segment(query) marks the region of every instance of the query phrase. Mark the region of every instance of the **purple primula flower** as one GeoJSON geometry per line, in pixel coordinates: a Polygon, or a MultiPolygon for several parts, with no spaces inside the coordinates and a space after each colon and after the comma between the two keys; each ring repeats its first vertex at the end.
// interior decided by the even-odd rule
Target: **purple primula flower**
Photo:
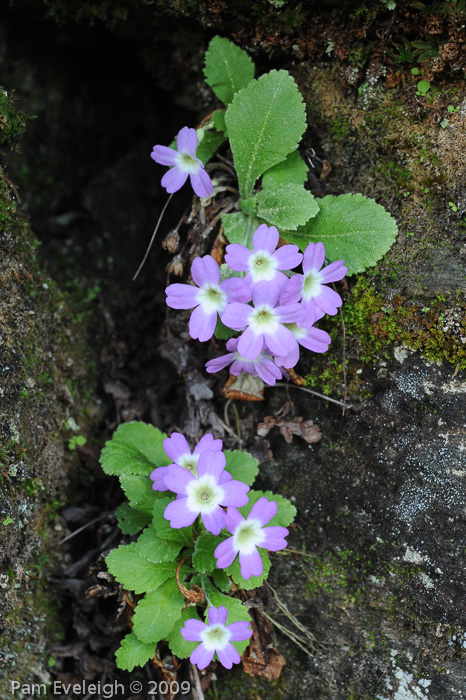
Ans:
{"type": "Polygon", "coordinates": [[[176,500],[168,504],[163,515],[170,522],[171,527],[177,529],[190,526],[200,513],[204,525],[207,530],[215,535],[219,534],[225,523],[225,513],[220,506],[243,506],[249,501],[247,494],[249,487],[241,481],[233,480],[228,472],[224,471],[226,461],[223,452],[215,452],[208,450],[199,455],[196,478],[191,472],[176,464],[170,465],[168,474],[164,477],[165,486],[178,495],[176,500]]]}
{"type": "Polygon", "coordinates": [[[335,315],[342,304],[341,297],[326,284],[343,279],[348,271],[343,260],[336,261],[321,269],[325,259],[325,249],[322,242],[309,244],[304,252],[303,267],[303,275],[297,274],[292,277],[286,290],[283,294],[283,302],[288,303],[295,300],[298,293],[308,314],[308,323],[312,323],[324,314],[335,315]]]}
{"type": "Polygon", "coordinates": [[[302,262],[303,256],[296,245],[284,245],[276,250],[279,240],[279,234],[277,228],[273,226],[269,227],[265,224],[261,224],[253,235],[253,252],[241,244],[231,244],[226,247],[225,261],[233,271],[246,271],[245,282],[251,287],[261,281],[274,281],[282,287],[287,284],[288,278],[278,270],[291,270],[302,262]]]}
{"type": "Polygon", "coordinates": [[[168,193],[173,193],[179,190],[184,184],[189,176],[194,191],[199,197],[203,198],[212,194],[213,188],[209,175],[205,171],[202,161],[196,157],[196,151],[198,144],[198,138],[195,128],[182,127],[177,136],[177,150],[170,147],[159,145],[154,146],[151,156],[154,161],[164,166],[173,166],[162,178],[161,183],[168,193]]]}
{"type": "Polygon", "coordinates": [[[216,653],[221,664],[227,669],[231,669],[232,665],[240,662],[240,657],[238,651],[230,642],[235,641],[245,641],[254,634],[247,621],[239,621],[226,626],[228,613],[225,606],[214,607],[210,606],[208,612],[208,624],[196,619],[188,619],[181,630],[181,634],[185,640],[202,642],[191,654],[190,659],[191,663],[196,665],[201,670],[208,666],[216,653]]]}
{"type": "Polygon", "coordinates": [[[273,359],[270,355],[261,352],[259,356],[253,360],[242,356],[237,351],[238,339],[231,338],[227,341],[226,347],[229,352],[228,354],[211,360],[206,363],[206,372],[211,373],[219,371],[231,363],[230,371],[232,375],[237,376],[244,372],[261,378],[266,384],[275,385],[277,379],[282,379],[282,372],[276,365],[273,359]]]}
{"type": "Polygon", "coordinates": [[[226,518],[226,527],[233,536],[219,544],[214,553],[219,568],[227,568],[232,564],[238,553],[241,570],[241,576],[248,581],[252,576],[261,576],[263,569],[263,562],[257,547],[273,551],[284,550],[288,544],[284,538],[290,533],[286,528],[278,526],[265,527],[277,512],[277,503],[262,496],[253,506],[246,520],[236,507],[228,507],[226,518]]]}
{"type": "Polygon", "coordinates": [[[217,321],[217,314],[223,311],[229,302],[246,302],[250,300],[252,294],[242,278],[229,278],[219,284],[220,270],[218,264],[212,256],[208,255],[203,257],[194,258],[191,268],[191,273],[193,280],[197,286],[176,283],[168,286],[166,290],[167,298],[166,302],[169,307],[176,309],[188,309],[196,307],[191,315],[189,325],[189,332],[192,338],[203,341],[209,340],[213,335],[217,321]]]}
{"type": "MultiPolygon", "coordinates": [[[[173,462],[190,471],[197,477],[197,465],[200,454],[207,450],[218,452],[222,450],[222,441],[219,439],[214,439],[211,434],[205,434],[194,449],[192,453],[185,437],[181,433],[173,432],[170,438],[165,438],[163,445],[165,451],[168,456],[173,462]]],[[[165,476],[168,474],[169,466],[163,466],[155,469],[149,476],[154,481],[152,488],[157,491],[167,491],[168,489],[164,481],[165,476]]]]}
{"type": "Polygon", "coordinates": [[[279,306],[280,288],[276,283],[263,281],[256,284],[252,292],[254,308],[244,303],[232,303],[227,306],[221,317],[223,323],[227,326],[238,331],[246,329],[238,340],[237,349],[241,356],[253,360],[259,357],[265,344],[272,354],[280,356],[286,356],[295,349],[297,342],[293,334],[284,324],[289,323],[301,322],[305,314],[302,304],[295,303],[279,306]]]}
{"type": "MultiPolygon", "coordinates": [[[[295,322],[294,324],[286,324],[293,334],[300,345],[316,353],[322,353],[327,351],[331,341],[330,335],[326,332],[312,326],[299,327],[295,322]]],[[[290,353],[287,357],[274,356],[275,364],[289,369],[295,366],[299,359],[299,349],[297,345],[295,350],[290,353]]]]}

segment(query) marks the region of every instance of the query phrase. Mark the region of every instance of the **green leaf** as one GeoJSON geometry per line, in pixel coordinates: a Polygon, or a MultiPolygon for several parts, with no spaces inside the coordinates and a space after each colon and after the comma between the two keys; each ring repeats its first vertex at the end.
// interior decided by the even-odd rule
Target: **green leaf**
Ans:
{"type": "Polygon", "coordinates": [[[203,573],[215,570],[217,567],[216,559],[214,555],[214,552],[218,545],[223,541],[224,537],[215,536],[210,533],[205,533],[198,538],[196,542],[192,562],[193,566],[198,572],[203,573]]]}
{"type": "Polygon", "coordinates": [[[109,442],[108,441],[102,451],[100,460],[103,471],[111,475],[132,474],[149,475],[155,466],[165,466],[170,462],[163,449],[163,441],[167,436],[159,430],[148,424],[141,422],[131,422],[120,425],[109,442]]]}
{"type": "Polygon", "coordinates": [[[235,336],[236,332],[226,326],[221,322],[220,318],[218,318],[216,326],[214,332],[215,338],[222,340],[227,340],[235,336]]]}
{"type": "Polygon", "coordinates": [[[182,611],[181,617],[175,624],[172,630],[167,637],[168,644],[173,654],[181,659],[188,658],[194,649],[198,646],[199,642],[190,642],[184,639],[181,634],[181,630],[184,626],[187,620],[192,619],[200,620],[196,607],[189,607],[182,611]]]}
{"type": "Polygon", "coordinates": [[[148,476],[143,476],[135,474],[127,474],[119,476],[121,486],[129,500],[130,506],[137,510],[147,514],[151,514],[154,506],[154,501],[159,497],[152,488],[152,482],[148,476]]]}
{"type": "Polygon", "coordinates": [[[244,517],[248,516],[253,506],[261,497],[265,496],[270,501],[275,501],[277,504],[277,513],[266,526],[281,526],[286,527],[291,524],[296,516],[296,508],[289,500],[278,494],[275,494],[269,491],[264,492],[260,491],[252,490],[248,492],[249,500],[248,504],[238,509],[244,517]]]}
{"type": "Polygon", "coordinates": [[[200,159],[204,165],[206,164],[224,141],[226,141],[226,137],[224,134],[215,132],[210,130],[205,130],[203,138],[196,151],[196,157],[200,159]]]}
{"type": "Polygon", "coordinates": [[[175,559],[184,545],[183,537],[180,534],[179,539],[159,538],[152,526],[148,526],[141,534],[136,544],[138,553],[149,561],[156,564],[162,562],[171,561],[175,559]]]}
{"type": "Polygon", "coordinates": [[[288,154],[295,150],[306,128],[305,107],[300,93],[293,79],[288,72],[272,70],[237,93],[228,108],[225,117],[238,178],[241,197],[251,197],[256,180],[265,172],[285,159],[288,154]]]}
{"type": "Polygon", "coordinates": [[[348,275],[361,272],[377,263],[389,249],[394,242],[398,232],[396,222],[384,208],[373,200],[358,194],[344,194],[336,197],[329,195],[319,200],[320,211],[316,216],[294,232],[284,234],[288,241],[298,245],[303,252],[310,242],[322,242],[325,246],[327,260],[332,261],[343,259],[348,269],[348,275]]]}
{"type": "Polygon", "coordinates": [[[258,464],[258,460],[249,453],[237,450],[233,451],[227,450],[223,450],[226,458],[226,471],[230,473],[235,480],[241,481],[250,486],[252,485],[259,471],[258,464]]]}
{"type": "Polygon", "coordinates": [[[107,568],[117,581],[123,585],[127,590],[132,590],[138,594],[154,590],[167,580],[175,577],[177,562],[171,561],[156,564],[152,563],[140,554],[140,550],[137,543],[132,543],[128,545],[123,545],[111,551],[106,558],[107,568]]]}
{"type": "Polygon", "coordinates": [[[132,619],[133,623],[133,631],[139,639],[146,643],[154,643],[166,638],[173,628],[176,622],[181,617],[184,600],[174,579],[169,579],[154,591],[147,593],[143,599],[139,601],[132,619]]]}
{"type": "Polygon", "coordinates": [[[205,56],[205,64],[204,73],[206,81],[220,100],[226,104],[230,103],[235,93],[248,85],[254,77],[254,65],[247,53],[227,39],[216,36],[211,41],[205,56]]]}
{"type": "Polygon", "coordinates": [[[222,132],[226,137],[227,133],[225,121],[225,110],[220,109],[213,112],[211,120],[215,127],[218,132],[222,132]]]}
{"type": "Polygon", "coordinates": [[[232,585],[231,581],[229,577],[224,570],[218,569],[214,569],[212,576],[215,584],[222,592],[228,593],[231,589],[232,585]]]}
{"type": "Polygon", "coordinates": [[[298,151],[294,151],[289,154],[285,160],[265,172],[262,177],[262,188],[275,190],[287,184],[293,184],[304,185],[307,179],[308,167],[301,157],[298,151]]]}
{"type": "Polygon", "coordinates": [[[138,639],[135,634],[131,632],[125,636],[121,643],[120,647],[116,652],[115,656],[117,665],[121,670],[131,671],[137,666],[144,666],[147,661],[155,655],[156,643],[151,643],[147,644],[138,639]]]}
{"type": "Polygon", "coordinates": [[[261,576],[252,576],[247,580],[241,576],[241,569],[238,556],[234,561],[226,570],[226,573],[233,578],[233,581],[237,584],[240,589],[250,590],[259,587],[267,578],[270,570],[271,564],[269,557],[265,549],[258,548],[263,564],[263,571],[261,576]]]}
{"type": "MultiPolygon", "coordinates": [[[[217,608],[222,605],[226,607],[228,613],[226,625],[239,621],[246,621],[250,623],[251,619],[246,607],[237,599],[226,595],[217,590],[210,580],[204,575],[203,586],[209,604],[217,608]]],[[[233,642],[232,643],[241,655],[245,649],[249,644],[249,640],[233,642]]]]}
{"type": "Polygon", "coordinates": [[[115,511],[119,526],[123,534],[128,535],[135,535],[151,521],[151,516],[148,514],[131,508],[127,502],[123,502],[115,511]]]}
{"type": "Polygon", "coordinates": [[[243,212],[238,212],[231,214],[226,214],[222,216],[222,222],[224,229],[224,233],[230,243],[238,243],[247,247],[252,250],[253,249],[252,242],[253,235],[259,226],[260,224],[259,220],[255,217],[246,216],[243,212]]]}
{"type": "Polygon", "coordinates": [[[255,199],[258,205],[257,212],[257,216],[274,225],[281,229],[288,230],[295,230],[301,225],[305,224],[311,217],[315,217],[319,210],[319,206],[312,194],[301,185],[293,184],[287,184],[275,190],[266,189],[260,192],[255,199]]]}

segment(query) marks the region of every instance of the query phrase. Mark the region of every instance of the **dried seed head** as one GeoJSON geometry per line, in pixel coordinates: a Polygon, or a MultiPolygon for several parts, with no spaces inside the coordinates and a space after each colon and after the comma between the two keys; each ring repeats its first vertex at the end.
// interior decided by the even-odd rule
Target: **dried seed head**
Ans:
{"type": "Polygon", "coordinates": [[[167,270],[169,274],[171,274],[182,277],[184,268],[183,265],[183,261],[180,255],[176,255],[170,262],[167,266],[167,270]]]}
{"type": "Polygon", "coordinates": [[[170,253],[174,254],[178,251],[180,238],[180,237],[176,229],[170,231],[167,235],[162,242],[162,247],[170,253]]]}

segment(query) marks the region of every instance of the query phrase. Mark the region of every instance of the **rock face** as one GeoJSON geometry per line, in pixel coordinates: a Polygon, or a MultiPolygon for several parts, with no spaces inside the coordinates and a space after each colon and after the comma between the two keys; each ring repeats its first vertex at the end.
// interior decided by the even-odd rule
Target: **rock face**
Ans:
{"type": "MultiPolygon", "coordinates": [[[[91,358],[83,326],[72,313],[66,299],[39,266],[37,252],[38,242],[30,230],[26,217],[18,212],[18,194],[2,168],[1,175],[0,292],[0,584],[2,590],[2,609],[0,615],[0,693],[5,697],[11,693],[11,672],[15,669],[14,680],[49,682],[47,663],[49,642],[57,642],[62,632],[55,594],[48,578],[64,561],[57,544],[64,534],[58,515],[66,499],[75,460],[65,455],[65,442],[80,431],[86,432],[90,417],[98,415],[91,399],[96,379],[89,365],[91,358]]],[[[1,147],[16,147],[23,118],[5,93],[0,118],[6,127],[1,147]],[[15,137],[7,142],[6,136],[13,133],[15,137]]]]}
{"type": "MultiPolygon", "coordinates": [[[[318,193],[360,192],[374,198],[394,214],[401,230],[395,245],[378,267],[349,281],[342,315],[326,323],[333,340],[329,354],[305,360],[299,368],[309,387],[342,399],[345,373],[348,392],[346,411],[291,387],[289,391],[297,416],[313,420],[322,431],[322,440],[311,447],[296,437],[290,446],[275,432],[269,434],[270,448],[256,437],[257,423],[279,410],[288,398],[283,389],[267,389],[264,405],[239,407],[243,438],[263,457],[259,488],[271,488],[294,500],[298,510],[297,526],[290,537],[290,552],[274,555],[266,611],[277,624],[278,645],[288,662],[278,683],[246,677],[238,670],[222,676],[216,687],[217,698],[279,697],[296,700],[457,700],[466,697],[465,529],[466,497],[466,348],[464,215],[466,211],[465,169],[466,109],[461,78],[441,82],[431,100],[416,94],[416,81],[407,70],[400,72],[381,44],[396,26],[414,31],[415,19],[398,11],[371,28],[378,53],[369,61],[363,36],[352,47],[352,62],[338,42],[343,25],[334,26],[328,14],[333,49],[316,27],[299,44],[293,22],[287,43],[274,43],[284,65],[293,73],[307,103],[309,128],[303,147],[311,158],[311,187],[318,193]],[[330,162],[331,172],[322,179],[322,160],[330,162]]],[[[94,424],[86,345],[64,299],[37,266],[34,241],[24,220],[8,214],[1,241],[3,254],[0,271],[2,395],[2,482],[1,517],[4,650],[3,666],[21,665],[30,681],[44,678],[45,643],[34,643],[41,635],[51,643],[60,629],[49,605],[52,585],[45,585],[47,563],[36,558],[38,550],[47,557],[61,534],[46,524],[59,509],[70,466],[64,455],[62,429],[67,421],[67,437],[83,432],[84,400],[94,424]],[[41,590],[40,609],[28,601],[41,590]]],[[[193,28],[187,44],[185,17],[176,32],[165,15],[160,24],[191,62],[181,78],[178,52],[167,53],[165,75],[147,63],[154,79],[176,92],[176,102],[204,109],[210,99],[201,83],[200,66],[205,39],[201,30],[193,28]]],[[[128,146],[116,169],[93,172],[83,200],[102,238],[118,235],[121,187],[109,187],[110,173],[122,180],[139,167],[128,146]]],[[[132,200],[133,214],[111,256],[96,264],[102,279],[108,270],[118,279],[118,249],[126,256],[138,243],[137,211],[147,212],[150,195],[140,171],[132,200]]],[[[261,47],[274,48],[273,37],[283,37],[285,22],[279,4],[270,2],[262,35],[255,23],[246,24],[242,47],[253,50],[268,69],[261,47]]],[[[120,416],[144,418],[149,400],[153,420],[163,422],[168,401],[153,368],[139,387],[141,411],[120,416]]],[[[223,417],[224,400],[214,400],[216,385],[209,380],[208,393],[185,402],[199,404],[196,426],[204,420],[212,428],[214,412],[223,417]]],[[[144,37],[143,52],[147,57],[151,44],[136,12],[126,30],[132,38],[144,37]]],[[[216,5],[215,23],[228,35],[224,3],[205,3],[210,19],[216,5]]],[[[456,46],[452,14],[439,14],[443,28],[456,46]]],[[[153,329],[146,317],[139,330],[154,337],[154,367],[161,366],[153,329]]],[[[14,207],[15,194],[5,177],[5,207],[14,207]]],[[[181,340],[187,374],[193,346],[181,340]]],[[[124,402],[135,389],[126,366],[124,402]]],[[[114,309],[123,306],[123,297],[114,297],[114,309]]],[[[116,119],[118,135],[128,128],[116,119]]],[[[156,294],[163,305],[162,285],[156,294]]]]}

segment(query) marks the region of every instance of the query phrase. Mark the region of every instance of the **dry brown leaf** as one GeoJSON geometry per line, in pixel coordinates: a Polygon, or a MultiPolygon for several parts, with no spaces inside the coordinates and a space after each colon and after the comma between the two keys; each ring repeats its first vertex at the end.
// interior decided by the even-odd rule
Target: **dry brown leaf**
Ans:
{"type": "Polygon", "coordinates": [[[272,428],[278,427],[287,444],[291,443],[294,435],[300,437],[309,443],[314,443],[320,441],[322,435],[319,427],[314,424],[312,420],[304,421],[302,417],[293,418],[289,420],[285,420],[285,416],[289,413],[291,407],[289,403],[286,403],[275,416],[269,416],[265,417],[263,422],[258,425],[257,434],[262,437],[266,437],[272,428]]]}
{"type": "Polygon", "coordinates": [[[245,373],[242,373],[238,376],[231,375],[225,385],[224,391],[225,395],[228,399],[236,399],[250,401],[263,401],[264,399],[263,395],[264,385],[261,379],[245,373]]]}

